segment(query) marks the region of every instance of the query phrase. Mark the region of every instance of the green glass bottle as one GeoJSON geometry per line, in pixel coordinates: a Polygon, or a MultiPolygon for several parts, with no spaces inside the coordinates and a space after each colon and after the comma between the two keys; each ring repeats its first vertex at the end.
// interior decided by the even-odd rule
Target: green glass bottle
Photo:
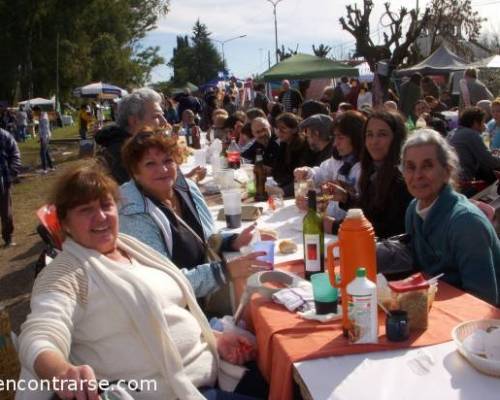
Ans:
{"type": "Polygon", "coordinates": [[[308,192],[308,211],[303,220],[303,237],[304,253],[305,273],[306,279],[309,279],[312,274],[324,271],[324,235],[322,219],[316,210],[316,193],[313,189],[308,192]]]}

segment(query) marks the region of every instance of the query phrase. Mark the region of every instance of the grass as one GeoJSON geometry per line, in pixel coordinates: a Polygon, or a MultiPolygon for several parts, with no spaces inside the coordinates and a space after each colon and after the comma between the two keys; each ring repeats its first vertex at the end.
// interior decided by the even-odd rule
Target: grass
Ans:
{"type": "MultiPolygon", "coordinates": [[[[37,138],[30,138],[25,142],[19,144],[23,166],[25,166],[28,172],[40,167],[40,159],[39,152],[40,146],[37,138]]],[[[50,152],[54,162],[57,164],[73,158],[78,154],[78,142],[73,143],[57,144],[50,144],[50,152]]],[[[52,131],[52,140],[65,139],[78,139],[78,125],[72,125],[61,128],[57,128],[52,131]]]]}

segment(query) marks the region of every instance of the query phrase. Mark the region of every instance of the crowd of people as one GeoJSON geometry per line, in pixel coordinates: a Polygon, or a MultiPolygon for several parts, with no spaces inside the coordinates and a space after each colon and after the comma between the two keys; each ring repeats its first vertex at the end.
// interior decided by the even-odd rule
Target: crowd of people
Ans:
{"type": "MultiPolygon", "coordinates": [[[[258,84],[253,105],[244,109],[238,102],[234,87],[208,92],[202,100],[187,91],[171,99],[147,88],[139,89],[120,100],[116,121],[97,132],[98,162],[80,164],[63,172],[49,199],[55,206],[65,239],[62,252],[37,278],[31,299],[31,312],[21,332],[19,353],[25,374],[51,379],[130,379],[153,378],[159,382],[159,393],[134,393],[136,398],[215,398],[242,399],[265,396],[265,386],[254,365],[250,366],[232,394],[215,388],[221,360],[243,365],[252,359],[251,351],[235,359],[233,348],[249,343],[246,337],[214,333],[207,322],[203,299],[236,278],[243,278],[270,266],[257,258],[264,253],[256,252],[225,261],[220,257],[223,251],[236,251],[250,242],[255,224],[236,235],[218,233],[197,182],[205,176],[202,167],[183,175],[179,167],[183,157],[179,137],[192,144],[202,134],[204,142],[216,140],[239,143],[242,157],[250,163],[262,158],[267,176],[272,176],[287,197],[295,196],[298,209],[305,209],[305,197],[294,193],[294,182],[306,181],[329,197],[322,211],[325,231],[335,234],[348,208],[361,208],[381,240],[406,233],[413,268],[433,277],[444,272],[443,280],[496,306],[500,305],[500,241],[490,218],[462,193],[471,195],[469,181],[480,179],[490,181],[500,167],[500,159],[485,145],[482,135],[487,121],[493,144],[497,142],[496,121],[500,122],[500,99],[491,103],[492,122],[485,120],[485,111],[475,105],[484,99],[476,93],[477,75],[469,79],[470,71],[462,85],[465,93],[457,130],[433,129],[433,118],[446,122],[438,113],[450,107],[430,78],[413,76],[396,97],[375,109],[368,84],[343,77],[335,87],[326,87],[320,100],[303,100],[301,92],[284,80],[279,98],[269,98],[258,84]],[[410,130],[421,118],[425,126],[410,130]]],[[[87,399],[97,399],[97,393],[83,386],[87,399]]],[[[69,399],[73,394],[61,389],[58,394],[69,399]]]]}

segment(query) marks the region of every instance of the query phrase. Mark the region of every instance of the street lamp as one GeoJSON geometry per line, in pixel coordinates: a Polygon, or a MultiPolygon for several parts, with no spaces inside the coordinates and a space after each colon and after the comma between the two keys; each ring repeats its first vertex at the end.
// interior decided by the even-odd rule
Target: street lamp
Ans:
{"type": "Polygon", "coordinates": [[[277,5],[283,0],[267,0],[268,2],[272,4],[273,8],[274,19],[275,33],[275,49],[276,63],[277,65],[279,61],[278,58],[278,42],[277,23],[276,9],[277,5]]]}
{"type": "Polygon", "coordinates": [[[241,35],[234,37],[228,39],[223,41],[215,39],[211,39],[214,41],[221,44],[222,56],[222,61],[224,66],[225,58],[224,47],[225,43],[238,39],[243,38],[247,36],[246,34],[242,35],[241,35]]]}

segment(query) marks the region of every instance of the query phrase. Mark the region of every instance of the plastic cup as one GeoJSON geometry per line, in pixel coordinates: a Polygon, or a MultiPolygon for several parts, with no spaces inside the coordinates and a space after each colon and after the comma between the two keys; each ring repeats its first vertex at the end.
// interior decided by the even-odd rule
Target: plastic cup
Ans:
{"type": "Polygon", "coordinates": [[[237,228],[241,226],[241,211],[242,207],[241,200],[241,194],[239,190],[222,190],[222,195],[224,210],[227,228],[232,229],[237,228]]]}
{"type": "Polygon", "coordinates": [[[229,190],[235,187],[234,174],[234,170],[225,168],[226,169],[221,169],[217,172],[216,176],[216,180],[221,190],[229,190]]]}
{"type": "Polygon", "coordinates": [[[194,151],[194,162],[195,166],[206,167],[206,159],[207,153],[206,149],[198,149],[194,151]]]}
{"type": "Polygon", "coordinates": [[[271,266],[274,266],[274,252],[275,242],[273,241],[258,241],[260,242],[256,242],[251,245],[252,252],[265,252],[266,254],[262,256],[257,257],[258,260],[265,261],[271,264],[271,266]]]}
{"type": "Polygon", "coordinates": [[[311,281],[313,289],[313,295],[316,308],[316,314],[321,315],[331,313],[337,313],[337,304],[338,292],[337,288],[331,286],[328,274],[323,272],[311,275],[311,281]]]}

